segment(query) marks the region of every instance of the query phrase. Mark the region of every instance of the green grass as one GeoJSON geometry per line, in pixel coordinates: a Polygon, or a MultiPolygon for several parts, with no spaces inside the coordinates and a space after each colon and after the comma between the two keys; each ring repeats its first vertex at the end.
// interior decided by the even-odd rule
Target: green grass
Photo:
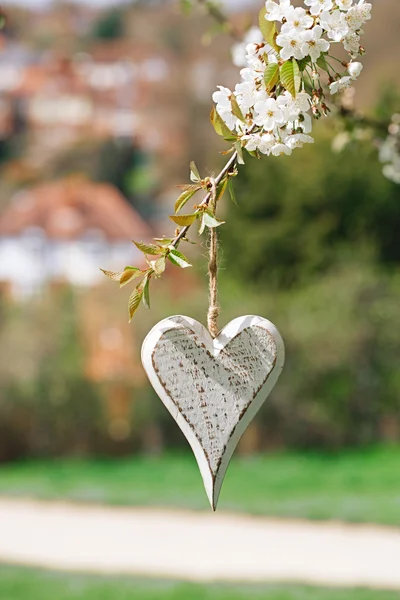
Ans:
{"type": "MultiPolygon", "coordinates": [[[[336,454],[279,454],[254,457],[248,459],[235,457],[227,475],[221,496],[220,509],[283,517],[305,518],[318,520],[335,519],[353,522],[370,522],[400,526],[400,447],[382,447],[367,450],[336,454]]],[[[170,455],[158,458],[136,458],[118,461],[65,461],[22,463],[0,467],[0,495],[30,497],[45,499],[66,499],[79,502],[95,502],[114,505],[141,505],[208,509],[208,505],[194,458],[190,455],[170,455]]]]}
{"type": "Polygon", "coordinates": [[[398,593],[367,590],[350,590],[314,588],[298,586],[269,586],[219,585],[215,584],[203,585],[169,582],[148,582],[121,577],[111,578],[65,574],[19,568],[0,566],[0,599],[5,600],[168,600],[395,600],[399,598],[398,593]]]}

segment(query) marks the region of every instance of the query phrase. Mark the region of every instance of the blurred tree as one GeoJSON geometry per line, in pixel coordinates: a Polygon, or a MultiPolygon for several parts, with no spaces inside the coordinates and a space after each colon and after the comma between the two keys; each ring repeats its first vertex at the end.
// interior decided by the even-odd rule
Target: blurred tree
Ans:
{"type": "Polygon", "coordinates": [[[316,146],[304,148],[289,159],[248,160],[235,184],[240,206],[229,208],[228,226],[220,229],[227,270],[240,279],[246,273],[246,281],[256,282],[259,286],[280,288],[309,281],[349,257],[364,257],[385,266],[400,263],[400,246],[397,233],[400,228],[400,187],[384,179],[375,151],[369,144],[350,146],[340,154],[331,153],[332,134],[320,128],[316,146]]]}
{"type": "Polygon", "coordinates": [[[121,38],[124,34],[124,9],[118,8],[106,12],[100,16],[98,20],[94,25],[92,29],[91,36],[95,38],[107,40],[121,38]]]}
{"type": "Polygon", "coordinates": [[[159,183],[153,168],[151,158],[144,153],[129,139],[109,139],[102,142],[90,140],[83,140],[67,151],[57,156],[47,170],[47,177],[56,178],[77,174],[82,174],[93,181],[106,182],[110,183],[117,187],[140,213],[147,218],[155,209],[154,204],[147,201],[157,192],[159,183]]]}

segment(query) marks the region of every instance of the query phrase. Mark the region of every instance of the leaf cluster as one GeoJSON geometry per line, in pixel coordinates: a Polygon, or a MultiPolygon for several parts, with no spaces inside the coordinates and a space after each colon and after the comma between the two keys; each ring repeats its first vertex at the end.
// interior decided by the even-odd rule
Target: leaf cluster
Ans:
{"type": "Polygon", "coordinates": [[[121,288],[140,279],[129,299],[129,315],[131,321],[142,301],[146,308],[150,308],[150,285],[152,280],[161,277],[166,269],[167,261],[180,268],[192,267],[189,261],[177,248],[182,241],[188,241],[186,234],[195,221],[199,221],[199,233],[202,234],[206,228],[216,228],[225,223],[215,215],[217,204],[228,188],[232,201],[236,202],[231,178],[237,175],[237,171],[235,166],[231,169],[224,169],[221,175],[215,180],[209,177],[202,178],[196,165],[193,161],[190,165],[190,177],[191,183],[178,186],[182,191],[175,203],[175,214],[169,218],[179,227],[172,238],[154,238],[153,243],[133,242],[138,250],[142,252],[148,265],[148,269],[141,269],[137,267],[128,266],[121,272],[102,270],[104,274],[112,280],[118,282],[121,288]],[[206,192],[206,196],[200,205],[194,206],[192,214],[181,214],[181,209],[200,191],[206,192]],[[150,257],[154,257],[151,261],[150,257]]]}
{"type": "Polygon", "coordinates": [[[129,316],[131,321],[137,311],[142,301],[146,308],[150,309],[150,284],[152,279],[161,277],[165,270],[167,259],[173,264],[182,268],[186,268],[191,266],[187,258],[176,249],[172,244],[173,240],[164,238],[160,239],[154,239],[155,244],[146,244],[142,242],[133,242],[137,248],[144,254],[148,265],[148,269],[141,269],[132,266],[128,266],[121,272],[114,272],[101,269],[104,274],[112,280],[118,282],[121,288],[139,279],[141,279],[131,294],[129,300],[129,316]],[[152,260],[148,260],[148,256],[158,257],[152,260]]]}

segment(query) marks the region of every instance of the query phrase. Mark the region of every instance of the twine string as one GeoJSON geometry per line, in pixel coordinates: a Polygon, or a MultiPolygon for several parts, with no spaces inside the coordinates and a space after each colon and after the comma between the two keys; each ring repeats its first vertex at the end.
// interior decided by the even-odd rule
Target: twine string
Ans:
{"type": "MultiPolygon", "coordinates": [[[[210,230],[209,255],[208,276],[209,274],[209,297],[208,322],[208,329],[212,337],[216,338],[219,332],[218,323],[218,319],[220,312],[220,308],[218,302],[218,236],[216,227],[212,227],[210,230]]],[[[215,215],[217,200],[217,185],[215,179],[211,178],[211,189],[212,197],[210,203],[210,208],[215,215]]]]}

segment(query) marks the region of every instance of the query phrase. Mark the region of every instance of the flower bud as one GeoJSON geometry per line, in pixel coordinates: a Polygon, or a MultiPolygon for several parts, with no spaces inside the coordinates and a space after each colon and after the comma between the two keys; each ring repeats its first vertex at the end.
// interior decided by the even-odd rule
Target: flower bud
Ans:
{"type": "Polygon", "coordinates": [[[353,79],[357,79],[360,75],[363,69],[363,65],[359,62],[352,62],[347,65],[347,69],[349,74],[352,78],[353,79]]]}

